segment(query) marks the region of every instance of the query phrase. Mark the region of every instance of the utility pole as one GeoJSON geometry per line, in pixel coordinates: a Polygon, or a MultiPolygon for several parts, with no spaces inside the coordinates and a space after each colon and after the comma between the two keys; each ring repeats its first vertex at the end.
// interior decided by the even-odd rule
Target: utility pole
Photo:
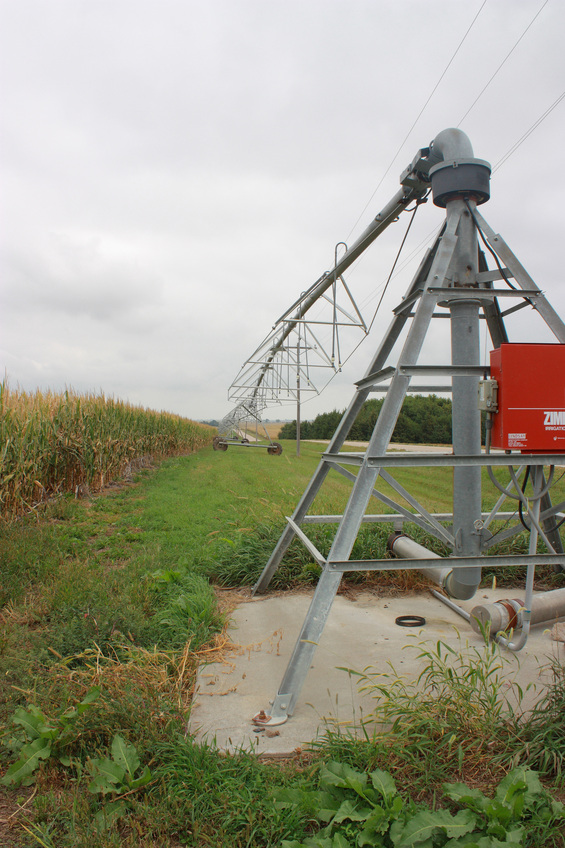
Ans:
{"type": "Polygon", "coordinates": [[[300,326],[298,330],[297,349],[297,359],[296,382],[297,411],[296,418],[296,451],[297,457],[300,457],[301,424],[300,409],[300,335],[300,326]]]}

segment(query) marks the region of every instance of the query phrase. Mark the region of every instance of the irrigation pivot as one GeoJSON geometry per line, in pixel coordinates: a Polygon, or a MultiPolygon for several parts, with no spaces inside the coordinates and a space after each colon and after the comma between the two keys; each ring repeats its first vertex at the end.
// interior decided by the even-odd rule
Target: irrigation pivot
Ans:
{"type": "MultiPolygon", "coordinates": [[[[554,505],[550,497],[555,465],[562,464],[565,451],[565,325],[501,236],[492,230],[478,209],[490,198],[490,164],[475,157],[468,137],[456,128],[440,132],[428,148],[421,149],[400,178],[401,189],[329,273],[321,277],[295,311],[283,331],[288,336],[301,320],[305,306],[344,271],[412,201],[424,198],[431,189],[434,204],[446,211],[440,234],[425,255],[404,297],[393,310],[391,323],[380,341],[364,376],[356,383],[353,398],[253,591],[264,593],[292,540],[299,538],[322,568],[312,601],[272,707],[261,710],[253,720],[258,724],[282,724],[292,715],[343,574],[355,571],[419,569],[443,590],[437,594],[466,617],[456,602],[472,599],[479,585],[485,556],[495,543],[525,533],[528,537],[527,554],[488,557],[489,567],[528,566],[518,632],[490,633],[510,650],[519,651],[527,640],[532,614],[535,564],[552,564],[556,571],[565,569],[565,557],[559,529],[565,503],[554,505]],[[452,393],[452,453],[406,454],[387,452],[397,419],[414,377],[439,381],[425,390],[452,393]],[[433,514],[394,477],[399,468],[422,466],[453,468],[453,512],[449,516],[433,514]],[[394,523],[396,531],[389,542],[393,559],[353,560],[350,556],[362,522],[394,523]],[[348,433],[369,394],[383,390],[386,395],[366,451],[355,453],[341,451],[348,433]],[[526,308],[535,311],[557,340],[549,346],[510,341],[508,316],[526,308]],[[352,484],[348,502],[341,516],[320,515],[309,512],[329,473],[337,473],[352,484]],[[435,319],[448,319],[451,339],[441,365],[420,363],[424,343],[435,319]],[[310,540],[305,529],[312,523],[337,524],[329,554],[325,557],[310,540]],[[440,558],[402,532],[410,522],[445,544],[451,554],[440,558]],[[484,320],[493,346],[490,364],[480,363],[479,326],[484,320]],[[483,511],[482,468],[487,467],[497,503],[490,511],[483,511]],[[481,414],[487,418],[487,438],[484,450],[481,444],[481,414]],[[539,379],[540,362],[553,364],[546,379],[539,379]],[[367,508],[377,500],[388,511],[372,514],[367,508]],[[509,479],[503,484],[494,472],[502,468],[509,479]],[[513,503],[511,511],[501,509],[510,498],[513,503]],[[386,483],[387,494],[378,487],[386,483]],[[504,521],[503,532],[496,529],[504,521]]],[[[267,356],[256,373],[267,379],[267,356]]],[[[475,614],[484,622],[488,610],[475,614]]],[[[555,600],[545,606],[554,611],[555,600]]]]}

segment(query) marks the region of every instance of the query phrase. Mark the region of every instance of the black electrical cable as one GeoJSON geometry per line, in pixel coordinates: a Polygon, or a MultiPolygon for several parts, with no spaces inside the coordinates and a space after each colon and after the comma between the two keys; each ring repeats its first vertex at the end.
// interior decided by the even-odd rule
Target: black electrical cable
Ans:
{"type": "Polygon", "coordinates": [[[497,255],[488,242],[469,203],[467,198],[464,198],[464,201],[482,240],[485,246],[492,255],[502,277],[509,287],[516,291],[519,291],[518,287],[514,286],[507,277],[505,269],[501,265],[497,255]]]}
{"type": "Polygon", "coordinates": [[[371,330],[387,290],[397,264],[403,249],[417,212],[419,208],[423,203],[427,202],[427,198],[430,192],[429,192],[422,198],[417,200],[413,208],[405,211],[411,211],[412,215],[408,225],[386,282],[383,289],[372,319],[368,327],[368,333],[371,330]]]}
{"type": "Polygon", "coordinates": [[[496,538],[499,535],[507,528],[511,521],[515,518],[517,511],[515,510],[513,514],[509,516],[499,529],[494,532],[490,540],[492,546],[492,539],[496,538]]]}
{"type": "MultiPolygon", "coordinates": [[[[556,466],[550,466],[550,470],[547,482],[546,482],[542,472],[542,476],[545,484],[541,491],[536,496],[536,500],[541,499],[546,494],[547,494],[553,484],[554,470],[556,466]]],[[[530,533],[531,529],[526,523],[523,514],[523,502],[521,498],[519,502],[518,512],[521,522],[525,529],[530,533]]],[[[521,489],[524,496],[526,487],[530,474],[531,466],[527,466],[525,475],[521,489]]]]}
{"type": "MultiPolygon", "coordinates": [[[[495,487],[503,494],[507,497],[518,501],[518,512],[520,521],[526,530],[530,533],[531,529],[526,523],[523,515],[523,500],[519,493],[521,491],[525,499],[525,489],[530,473],[530,466],[526,466],[526,473],[521,486],[519,484],[512,465],[507,466],[513,483],[511,488],[505,488],[497,479],[490,464],[487,468],[488,476],[495,487]]],[[[544,495],[548,493],[553,483],[553,479],[555,466],[550,466],[550,472],[546,483],[540,492],[536,494],[536,500],[541,499],[544,495]]],[[[487,454],[490,454],[491,431],[492,427],[490,414],[487,421],[486,434],[486,442],[485,449],[487,454]]]]}
{"type": "MultiPolygon", "coordinates": [[[[522,526],[529,532],[531,532],[531,527],[526,524],[523,513],[523,500],[520,498],[518,506],[518,513],[522,526]]],[[[530,466],[527,466],[526,471],[522,485],[521,489],[523,494],[525,495],[525,490],[530,474],[530,466]]]]}
{"type": "MultiPolygon", "coordinates": [[[[486,465],[487,472],[490,479],[494,486],[505,496],[515,500],[521,498],[515,492],[515,485],[508,489],[503,486],[496,478],[491,465],[486,465]]],[[[490,453],[492,422],[492,413],[487,413],[485,451],[489,455],[490,453]]]]}
{"type": "Polygon", "coordinates": [[[565,517],[563,517],[552,529],[552,531],[558,530],[565,522],[565,517]]]}

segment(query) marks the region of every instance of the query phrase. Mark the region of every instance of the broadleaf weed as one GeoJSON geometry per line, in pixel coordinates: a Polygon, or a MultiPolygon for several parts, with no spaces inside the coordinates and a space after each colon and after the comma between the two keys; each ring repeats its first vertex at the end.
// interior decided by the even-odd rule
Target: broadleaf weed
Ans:
{"type": "Polygon", "coordinates": [[[317,821],[320,827],[319,833],[302,841],[296,839],[283,841],[282,848],[330,848],[360,846],[376,846],[402,848],[456,848],[462,846],[492,848],[505,845],[541,845],[533,840],[542,836],[546,839],[559,838],[565,819],[565,806],[554,799],[543,789],[535,773],[525,769],[515,769],[500,782],[493,798],[463,784],[445,784],[443,790],[446,799],[455,803],[459,809],[452,813],[448,808],[427,809],[400,795],[391,776],[378,770],[369,774],[334,761],[321,768],[318,789],[282,789],[275,793],[277,806],[284,810],[298,810],[317,821]]]}
{"type": "Polygon", "coordinates": [[[78,704],[67,709],[50,719],[35,705],[30,705],[27,709],[18,708],[11,719],[17,730],[7,733],[7,746],[18,758],[8,769],[1,782],[8,786],[30,785],[34,780],[34,774],[42,760],[56,758],[64,765],[71,764],[66,751],[75,740],[80,732],[77,727],[78,720],[83,713],[92,706],[101,693],[98,687],[93,687],[78,704]]]}

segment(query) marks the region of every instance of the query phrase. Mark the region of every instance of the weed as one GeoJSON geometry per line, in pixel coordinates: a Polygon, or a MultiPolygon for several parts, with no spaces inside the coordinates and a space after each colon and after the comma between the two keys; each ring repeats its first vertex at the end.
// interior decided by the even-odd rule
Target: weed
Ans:
{"type": "Polygon", "coordinates": [[[90,760],[89,765],[93,778],[89,785],[89,791],[96,794],[106,795],[110,793],[114,795],[123,795],[146,786],[151,780],[150,768],[146,765],[140,774],[137,774],[141,764],[135,746],[126,742],[121,735],[116,734],[112,740],[111,751],[111,757],[90,760]]]}
{"type": "MultiPolygon", "coordinates": [[[[267,764],[244,752],[225,757],[212,746],[198,746],[184,736],[198,651],[222,626],[208,577],[232,586],[254,582],[274,548],[285,521],[317,463],[322,446],[305,444],[299,461],[287,450],[278,460],[258,452],[200,453],[168,460],[133,484],[87,501],[60,497],[43,511],[45,521],[25,519],[0,528],[4,572],[0,638],[0,710],[8,717],[28,703],[38,704],[50,725],[93,686],[101,687],[94,707],[85,711],[62,755],[72,758],[74,770],[62,766],[53,754],[35,773],[37,791],[25,841],[61,848],[169,848],[173,846],[280,846],[283,839],[303,840],[311,829],[311,813],[275,807],[273,794],[282,787],[315,791],[318,766],[267,764]],[[151,768],[153,782],[123,799],[119,792],[89,793],[88,759],[111,760],[115,735],[135,745],[136,757],[151,768]],[[127,800],[126,809],[109,805],[127,800]],[[105,817],[99,815],[104,797],[105,817]]],[[[331,735],[317,748],[317,763],[335,759],[364,773],[378,769],[394,772],[394,779],[432,812],[443,780],[463,779],[484,787],[487,794],[503,773],[518,742],[512,718],[484,690],[478,703],[467,697],[464,680],[482,668],[489,680],[497,680],[496,655],[487,668],[474,656],[470,666],[460,665],[441,647],[441,658],[421,656],[421,663],[434,668],[430,681],[422,678],[419,688],[430,697],[419,701],[417,693],[392,684],[389,703],[399,694],[398,713],[388,712],[386,721],[395,731],[372,734],[367,724],[365,739],[331,735]],[[463,683],[451,693],[439,694],[449,666],[463,683]]],[[[319,570],[302,544],[295,541],[276,575],[277,585],[315,582],[319,570]]],[[[353,552],[354,558],[383,557],[389,526],[364,524],[353,552]]],[[[336,474],[315,504],[325,515],[341,512],[351,486],[336,474]]],[[[337,525],[304,525],[307,533],[322,553],[328,553],[337,525]]],[[[390,590],[411,588],[414,575],[402,572],[373,575],[369,579],[390,590]]],[[[447,511],[450,481],[440,473],[433,489],[434,507],[447,511]]],[[[416,481],[423,501],[431,478],[423,471],[416,481]]],[[[367,682],[387,687],[394,677],[372,677],[367,670],[367,682]]],[[[558,733],[558,704],[556,700],[553,729],[558,733]]],[[[123,789],[127,782],[125,773],[114,786],[123,789]]],[[[469,680],[469,688],[481,688],[480,679],[469,680]]],[[[142,775],[142,766],[133,771],[133,780],[142,775]]],[[[409,471],[401,479],[410,487],[409,471]]]]}
{"type": "Polygon", "coordinates": [[[543,774],[556,776],[561,783],[565,778],[565,669],[557,660],[552,667],[553,679],[522,724],[520,738],[521,742],[515,754],[515,761],[528,763],[543,774]]]}
{"type": "Polygon", "coordinates": [[[69,766],[71,762],[67,750],[76,739],[78,720],[83,713],[90,708],[99,696],[99,689],[95,687],[75,706],[69,708],[50,720],[36,705],[30,705],[27,709],[19,708],[12,718],[12,723],[17,729],[8,735],[7,746],[19,757],[10,767],[2,779],[2,783],[13,786],[28,785],[34,781],[34,773],[41,762],[54,757],[64,766],[69,766]]]}
{"type": "MultiPolygon", "coordinates": [[[[152,643],[160,647],[180,649],[189,641],[193,651],[196,651],[216,633],[222,629],[224,622],[223,616],[218,612],[215,596],[207,580],[200,575],[188,572],[182,573],[178,571],[158,571],[149,577],[149,587],[153,594],[155,614],[146,627],[152,643]]],[[[142,644],[148,644],[147,635],[142,633],[142,644]]]]}
{"type": "Polygon", "coordinates": [[[2,552],[2,580],[0,586],[0,609],[9,603],[15,604],[20,603],[35,584],[51,582],[51,575],[61,565],[62,558],[59,546],[52,527],[38,522],[35,518],[29,518],[16,525],[0,522],[0,545],[2,552]]]}
{"type": "MultiPolygon", "coordinates": [[[[210,578],[222,586],[239,586],[253,584],[259,577],[282,532],[282,525],[278,524],[259,524],[250,534],[241,534],[234,540],[222,537],[215,541],[215,558],[210,567],[210,578]]],[[[305,547],[296,538],[291,544],[282,564],[275,574],[271,585],[276,589],[291,587],[299,582],[308,584],[316,581],[320,570],[313,562],[305,547]]],[[[327,537],[323,530],[319,530],[314,542],[318,542],[322,547],[327,548],[327,537]]]]}
{"type": "MultiPolygon", "coordinates": [[[[252,532],[239,534],[236,538],[215,538],[214,556],[210,558],[208,566],[210,577],[220,585],[238,586],[254,584],[259,577],[282,533],[283,524],[259,524],[252,532]]],[[[321,568],[313,560],[308,550],[298,538],[294,538],[270,584],[276,590],[317,583],[321,568]]],[[[381,559],[387,557],[387,540],[392,530],[392,524],[366,524],[361,527],[351,553],[351,559],[381,559]]],[[[336,530],[336,524],[314,524],[303,527],[306,534],[323,556],[328,556],[336,530]]],[[[384,575],[377,572],[354,572],[348,575],[348,582],[380,585],[399,583],[399,577],[395,572],[384,575]]],[[[419,574],[406,574],[402,581],[402,588],[407,589],[427,583],[419,574]]]]}
{"type": "Polygon", "coordinates": [[[535,772],[518,768],[501,781],[492,799],[477,789],[471,789],[463,784],[445,784],[444,795],[461,809],[454,813],[444,808],[428,810],[401,796],[390,774],[377,769],[369,775],[338,762],[331,762],[321,769],[318,789],[284,789],[277,793],[278,806],[291,811],[298,809],[324,826],[319,834],[304,841],[283,841],[283,848],[347,848],[351,846],[396,846],[400,848],[435,848],[463,846],[483,846],[524,845],[529,837],[559,838],[565,819],[565,807],[545,793],[535,772]]]}
{"type": "Polygon", "coordinates": [[[412,771],[414,784],[425,788],[462,771],[464,766],[468,769],[480,769],[484,760],[503,755],[514,745],[517,729],[516,711],[520,708],[523,692],[517,683],[509,683],[502,673],[511,661],[503,657],[498,646],[486,640],[481,648],[467,646],[465,653],[440,640],[431,647],[421,644],[408,647],[417,652],[417,659],[425,663],[416,681],[407,680],[390,665],[387,673],[368,668],[362,672],[348,671],[359,679],[361,691],[372,693],[375,699],[375,709],[364,721],[367,738],[377,747],[384,744],[396,768],[412,771]]]}
{"type": "Polygon", "coordinates": [[[134,792],[147,786],[151,779],[151,771],[147,765],[139,774],[141,764],[135,746],[126,742],[121,735],[116,734],[112,740],[111,751],[111,757],[93,759],[88,763],[92,776],[88,789],[92,794],[112,795],[114,800],[105,804],[95,817],[95,823],[99,831],[106,830],[115,822],[124,815],[130,802],[123,796],[130,796],[134,792]]]}

